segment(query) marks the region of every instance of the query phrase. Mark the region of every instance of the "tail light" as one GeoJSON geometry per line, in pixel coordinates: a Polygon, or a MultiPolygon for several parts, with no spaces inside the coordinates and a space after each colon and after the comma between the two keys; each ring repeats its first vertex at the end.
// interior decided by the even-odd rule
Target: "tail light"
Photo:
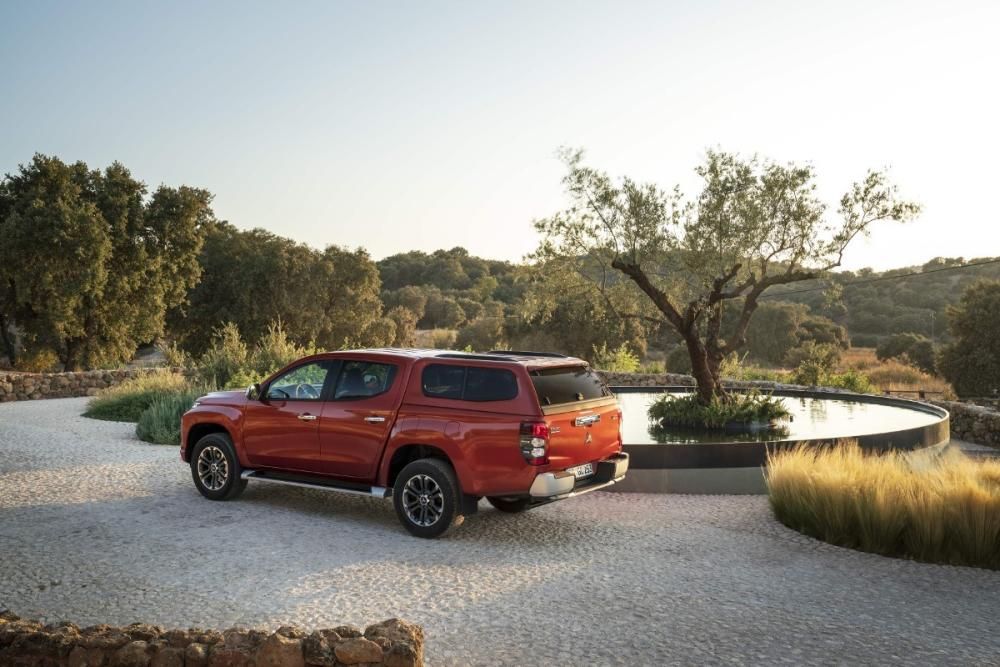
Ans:
{"type": "Polygon", "coordinates": [[[548,450],[550,431],[548,424],[544,422],[522,422],[520,428],[520,448],[523,456],[529,465],[544,465],[549,463],[548,450]]]}
{"type": "Polygon", "coordinates": [[[618,439],[620,446],[623,446],[623,428],[622,424],[623,420],[623,413],[621,409],[617,410],[618,434],[618,439]]]}

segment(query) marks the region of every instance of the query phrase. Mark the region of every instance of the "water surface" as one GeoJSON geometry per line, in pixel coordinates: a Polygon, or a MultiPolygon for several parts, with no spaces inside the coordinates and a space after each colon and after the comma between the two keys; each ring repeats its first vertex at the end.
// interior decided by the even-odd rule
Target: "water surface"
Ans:
{"type": "Polygon", "coordinates": [[[867,434],[889,432],[935,424],[941,418],[929,413],[900,407],[830,398],[780,397],[786,408],[792,415],[791,422],[783,422],[784,432],[730,433],[718,430],[707,431],[679,428],[663,428],[656,438],[650,431],[650,421],[646,413],[650,405],[661,393],[643,393],[623,392],[616,395],[623,410],[623,439],[625,444],[695,444],[705,442],[757,442],[854,437],[867,434]]]}

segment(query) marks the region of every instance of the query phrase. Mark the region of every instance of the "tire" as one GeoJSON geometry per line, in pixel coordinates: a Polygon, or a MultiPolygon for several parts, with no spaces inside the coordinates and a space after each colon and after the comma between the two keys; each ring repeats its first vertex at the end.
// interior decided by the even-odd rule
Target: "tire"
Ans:
{"type": "Polygon", "coordinates": [[[412,462],[403,468],[396,479],[393,492],[393,501],[398,519],[412,535],[423,538],[435,538],[441,536],[453,526],[461,522],[461,516],[458,512],[460,491],[455,472],[449,463],[440,459],[427,458],[412,462]]]}
{"type": "Polygon", "coordinates": [[[204,497],[213,500],[231,500],[237,498],[246,489],[247,481],[241,478],[242,471],[231,440],[227,433],[210,433],[199,440],[194,447],[190,461],[191,471],[195,486],[204,497]],[[212,465],[216,466],[213,470],[212,465]]]}
{"type": "Polygon", "coordinates": [[[528,509],[530,505],[531,499],[526,497],[522,498],[516,497],[487,497],[487,501],[496,509],[502,512],[509,513],[519,513],[528,509]]]}

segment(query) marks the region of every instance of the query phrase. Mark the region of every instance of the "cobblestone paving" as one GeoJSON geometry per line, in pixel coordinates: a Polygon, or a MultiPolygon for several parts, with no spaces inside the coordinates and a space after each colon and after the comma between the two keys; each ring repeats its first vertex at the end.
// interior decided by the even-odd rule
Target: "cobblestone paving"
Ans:
{"type": "Polygon", "coordinates": [[[1000,664],[1000,635],[995,631],[1000,604],[1000,573],[915,563],[841,550],[798,535],[773,521],[764,498],[595,494],[513,516],[503,515],[482,504],[481,513],[442,541],[410,539],[397,524],[389,502],[252,483],[239,502],[213,503],[199,497],[175,448],[146,445],[131,438],[132,426],[79,418],[85,398],[0,404],[0,605],[26,617],[123,624],[138,620],[187,627],[365,624],[398,615],[426,627],[430,664],[958,664],[1000,664]]]}

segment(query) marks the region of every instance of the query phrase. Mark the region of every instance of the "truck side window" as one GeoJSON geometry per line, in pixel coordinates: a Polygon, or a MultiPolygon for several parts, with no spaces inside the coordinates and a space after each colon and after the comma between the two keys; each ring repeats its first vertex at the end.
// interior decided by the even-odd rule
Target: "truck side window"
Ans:
{"type": "Polygon", "coordinates": [[[383,394],[391,388],[395,375],[396,366],[388,364],[360,361],[346,361],[343,365],[334,393],[334,400],[346,400],[367,398],[383,394]]]}
{"type": "Polygon", "coordinates": [[[517,396],[518,390],[516,378],[511,371],[504,369],[496,369],[476,367],[469,367],[467,371],[465,390],[463,396],[466,401],[492,401],[511,400],[517,396]]]}
{"type": "Polygon", "coordinates": [[[330,365],[326,362],[314,362],[295,367],[272,381],[267,390],[267,398],[280,401],[289,400],[320,400],[323,388],[330,365]]]}
{"type": "Polygon", "coordinates": [[[431,364],[425,368],[422,374],[422,385],[424,395],[435,398],[442,398],[480,402],[510,400],[517,396],[518,390],[516,378],[512,372],[506,369],[499,369],[438,364],[431,364]]]}
{"type": "Polygon", "coordinates": [[[436,398],[461,399],[465,380],[466,367],[450,365],[433,364],[426,367],[422,374],[422,384],[424,396],[436,398]]]}

